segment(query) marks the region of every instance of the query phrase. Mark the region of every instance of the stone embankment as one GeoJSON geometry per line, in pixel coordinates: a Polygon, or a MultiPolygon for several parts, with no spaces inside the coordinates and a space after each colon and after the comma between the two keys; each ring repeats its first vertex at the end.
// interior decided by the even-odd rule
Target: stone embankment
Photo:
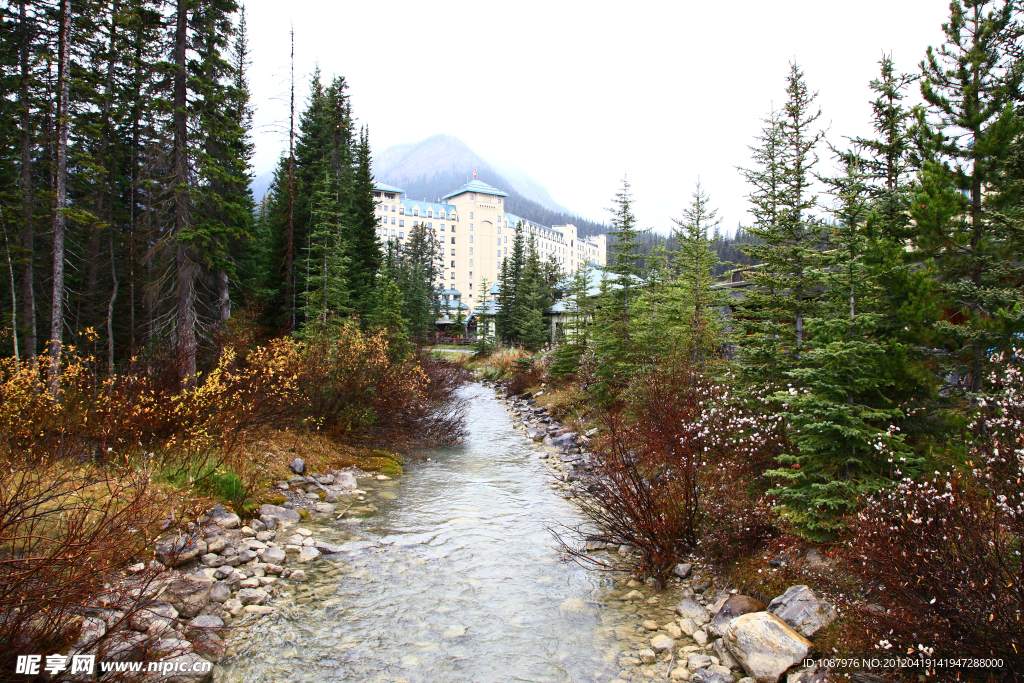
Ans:
{"type": "MultiPolygon", "coordinates": [[[[623,611],[635,615],[637,626],[616,628],[616,636],[624,648],[620,656],[620,681],[658,678],[701,683],[824,683],[829,672],[801,666],[815,649],[811,639],[839,617],[834,607],[820,598],[806,585],[793,586],[766,605],[733,589],[715,588],[713,580],[694,572],[692,564],[680,564],[673,570],[674,582],[664,591],[655,591],[653,582],[643,583],[635,579],[621,580],[608,597],[609,602],[621,602],[623,611]]],[[[592,428],[580,434],[557,422],[539,402],[544,394],[507,396],[503,399],[513,415],[514,426],[546,448],[539,457],[548,461],[555,473],[554,486],[571,500],[594,482],[593,453],[588,449],[598,430],[592,428]]],[[[632,553],[629,547],[589,542],[586,552],[615,553],[625,559],[632,553]]]]}
{"type": "MultiPolygon", "coordinates": [[[[193,683],[207,679],[210,673],[191,673],[202,661],[217,662],[226,654],[225,638],[229,627],[274,613],[279,597],[300,604],[310,601],[313,591],[303,585],[311,579],[339,573],[329,556],[361,549],[369,543],[352,536],[348,542],[336,546],[315,538],[315,533],[302,524],[333,521],[345,517],[352,520],[377,510],[356,478],[372,476],[357,469],[305,476],[305,464],[298,458],[289,465],[297,475],[274,486],[281,505],[263,504],[254,518],[246,523],[236,514],[217,504],[198,524],[192,522],[183,532],[157,540],[154,560],[128,567],[128,577],[110,593],[122,596],[123,609],[100,605],[86,610],[79,638],[68,653],[96,654],[99,661],[158,660],[178,663],[177,672],[154,680],[193,683]]],[[[374,482],[391,480],[385,475],[375,475],[374,482]]]]}

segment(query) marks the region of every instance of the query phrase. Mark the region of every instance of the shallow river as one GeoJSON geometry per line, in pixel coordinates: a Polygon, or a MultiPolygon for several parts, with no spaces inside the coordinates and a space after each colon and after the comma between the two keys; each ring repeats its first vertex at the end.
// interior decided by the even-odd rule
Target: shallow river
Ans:
{"type": "Polygon", "coordinates": [[[217,681],[383,681],[419,683],[514,681],[612,681],[620,670],[614,628],[632,621],[616,602],[604,604],[614,583],[608,578],[561,560],[556,542],[547,527],[581,522],[578,510],[549,486],[551,471],[538,456],[540,449],[512,427],[508,413],[489,388],[471,384],[467,389],[469,434],[463,446],[424,452],[426,459],[409,462],[404,476],[392,481],[366,482],[378,511],[365,519],[310,526],[317,537],[333,544],[362,540],[367,548],[326,556],[320,567],[335,575],[314,574],[308,584],[313,592],[278,599],[279,611],[233,637],[232,653],[217,676],[217,681]]]}

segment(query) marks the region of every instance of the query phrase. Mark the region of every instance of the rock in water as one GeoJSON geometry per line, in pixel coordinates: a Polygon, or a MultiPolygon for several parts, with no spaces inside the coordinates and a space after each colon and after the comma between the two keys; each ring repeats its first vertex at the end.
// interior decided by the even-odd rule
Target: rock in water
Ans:
{"type": "Polygon", "coordinates": [[[237,598],[242,605],[261,605],[268,599],[269,595],[264,590],[253,588],[245,588],[238,591],[237,598]]]}
{"type": "Polygon", "coordinates": [[[315,547],[307,546],[300,551],[297,560],[300,563],[309,563],[319,558],[321,554],[315,547]]]}
{"type": "Polygon", "coordinates": [[[692,598],[685,598],[675,608],[677,614],[684,619],[690,619],[697,625],[705,624],[710,620],[710,616],[705,607],[692,598]]]}
{"type": "Polygon", "coordinates": [[[776,683],[783,672],[805,659],[812,646],[810,642],[773,614],[765,612],[753,612],[741,616],[732,621],[724,635],[724,642],[747,673],[759,683],[776,683]]]}
{"type": "Polygon", "coordinates": [[[305,474],[306,466],[304,460],[300,458],[295,458],[289,463],[289,467],[295,474],[300,476],[305,474]]]}
{"type": "Polygon", "coordinates": [[[741,615],[765,610],[764,604],[757,600],[744,595],[735,595],[728,598],[723,604],[707,629],[708,633],[716,638],[723,635],[725,630],[731,621],[741,615]]]}
{"type": "Polygon", "coordinates": [[[702,668],[695,671],[689,679],[690,683],[732,683],[733,679],[727,674],[720,671],[709,668],[702,668]]]}
{"type": "Polygon", "coordinates": [[[813,591],[806,585],[797,585],[789,587],[784,594],[773,599],[769,605],[767,611],[777,616],[806,637],[812,636],[832,623],[838,616],[834,607],[829,603],[819,599],[813,591]]]}
{"type": "Polygon", "coordinates": [[[668,651],[672,650],[675,645],[675,641],[666,635],[660,634],[653,637],[650,642],[652,649],[657,652],[668,651]]]}
{"type": "Polygon", "coordinates": [[[268,504],[262,504],[259,510],[259,518],[271,529],[278,528],[283,530],[289,527],[298,525],[301,519],[300,515],[297,511],[274,505],[268,504]],[[273,525],[269,524],[268,520],[273,520],[273,525]]]}

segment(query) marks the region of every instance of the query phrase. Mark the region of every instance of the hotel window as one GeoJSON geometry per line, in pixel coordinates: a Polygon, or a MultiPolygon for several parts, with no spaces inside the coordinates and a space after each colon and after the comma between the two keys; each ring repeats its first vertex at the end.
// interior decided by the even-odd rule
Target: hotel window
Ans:
{"type": "MultiPolygon", "coordinates": [[[[397,209],[396,208],[393,204],[391,207],[391,211],[393,212],[397,209]]],[[[387,210],[386,206],[385,209],[386,210],[387,210]]]]}
{"type": "MultiPolygon", "coordinates": [[[[473,276],[472,271],[469,271],[469,274],[468,276],[471,280],[473,276]]],[[[470,289],[472,287],[471,283],[470,285],[470,289]]]]}
{"type": "Polygon", "coordinates": [[[472,267],[473,265],[473,260],[471,259],[469,259],[469,267],[472,267]]]}
{"type": "Polygon", "coordinates": [[[416,227],[419,223],[419,221],[418,220],[414,220],[413,223],[413,227],[416,227]]]}
{"type": "Polygon", "coordinates": [[[456,227],[453,223],[453,225],[451,225],[451,232],[455,232],[456,231],[456,227]]]}
{"type": "Polygon", "coordinates": [[[451,250],[451,255],[454,256],[455,254],[455,250],[453,247],[451,250]]]}
{"type": "Polygon", "coordinates": [[[500,197],[496,197],[496,201],[497,203],[501,203],[502,199],[500,197]]]}
{"type": "MultiPolygon", "coordinates": [[[[472,290],[473,288],[473,284],[471,281],[468,286],[468,289],[472,290]]],[[[470,270],[470,278],[472,277],[472,273],[470,270]]],[[[472,294],[468,295],[471,296],[472,296],[472,294]]]]}
{"type": "Polygon", "coordinates": [[[470,212],[469,218],[472,220],[474,216],[473,213],[474,212],[470,212]]]}
{"type": "Polygon", "coordinates": [[[428,229],[432,229],[432,222],[427,222],[427,225],[428,229]]]}
{"type": "Polygon", "coordinates": [[[418,208],[414,208],[413,213],[414,216],[419,216],[419,210],[418,208]]]}
{"type": "Polygon", "coordinates": [[[404,219],[400,219],[398,222],[399,227],[404,227],[404,219]]]}
{"type": "Polygon", "coordinates": [[[473,224],[471,223],[469,227],[470,231],[474,230],[473,229],[473,224]]]}
{"type": "Polygon", "coordinates": [[[455,268],[455,260],[451,261],[451,268],[455,268]]]}
{"type": "Polygon", "coordinates": [[[470,247],[469,250],[469,255],[473,255],[473,247],[470,247]]]}
{"type": "Polygon", "coordinates": [[[445,212],[443,211],[439,211],[437,217],[441,219],[444,219],[445,217],[445,212]]]}
{"type": "Polygon", "coordinates": [[[455,274],[453,271],[451,274],[451,279],[455,279],[455,274]]]}
{"type": "Polygon", "coordinates": [[[394,225],[396,220],[395,217],[391,217],[391,224],[394,225]]]}
{"type": "Polygon", "coordinates": [[[472,243],[473,243],[473,237],[471,234],[469,237],[469,242],[472,243]]]}
{"type": "Polygon", "coordinates": [[[443,231],[445,231],[445,227],[444,224],[441,224],[440,226],[440,230],[443,231]]]}
{"type": "Polygon", "coordinates": [[[399,232],[399,239],[404,239],[404,232],[399,232]]]}
{"type": "Polygon", "coordinates": [[[396,232],[393,228],[391,231],[391,237],[395,237],[396,236],[396,232]]]}
{"type": "Polygon", "coordinates": [[[497,251],[497,256],[500,257],[501,255],[501,251],[500,247],[497,251]]]}
{"type": "Polygon", "coordinates": [[[497,234],[501,235],[501,226],[499,225],[497,229],[497,234]]]}
{"type": "Polygon", "coordinates": [[[455,243],[455,238],[456,237],[452,236],[450,241],[452,245],[453,244],[455,243]]]}
{"type": "Polygon", "coordinates": [[[504,243],[508,243],[507,242],[508,237],[506,235],[504,238],[504,243]]]}
{"type": "Polygon", "coordinates": [[[504,248],[504,253],[507,254],[507,247],[504,248]]]}
{"type": "Polygon", "coordinates": [[[400,207],[399,209],[399,213],[400,215],[404,215],[405,214],[405,210],[404,207],[400,207]]]}

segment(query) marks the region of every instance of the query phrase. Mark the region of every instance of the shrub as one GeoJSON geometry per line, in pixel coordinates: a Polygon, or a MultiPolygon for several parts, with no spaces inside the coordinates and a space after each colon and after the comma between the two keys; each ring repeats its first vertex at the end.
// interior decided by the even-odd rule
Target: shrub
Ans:
{"type": "Polygon", "coordinates": [[[852,557],[871,592],[866,596],[875,606],[863,608],[863,645],[913,654],[926,647],[936,657],[1000,658],[1005,666],[997,670],[964,670],[965,678],[1015,680],[1024,674],[1024,624],[1024,591],[1021,554],[1024,543],[1024,380],[1019,355],[998,360],[1002,367],[990,377],[994,395],[978,399],[974,421],[970,425],[970,453],[966,471],[936,472],[930,479],[915,481],[908,479],[870,498],[858,518],[859,526],[852,557]]]}
{"type": "Polygon", "coordinates": [[[683,361],[666,366],[670,368],[635,379],[626,391],[622,408],[603,414],[604,435],[596,447],[594,478],[579,496],[585,515],[599,528],[597,533],[586,534],[587,539],[634,547],[639,555],[631,568],[635,573],[652,577],[663,586],[672,567],[683,554],[695,548],[708,527],[725,536],[736,534],[760,538],[773,531],[766,504],[759,504],[759,491],[750,491],[749,468],[742,462],[764,444],[757,429],[757,416],[745,415],[730,396],[728,387],[683,361]]]}

